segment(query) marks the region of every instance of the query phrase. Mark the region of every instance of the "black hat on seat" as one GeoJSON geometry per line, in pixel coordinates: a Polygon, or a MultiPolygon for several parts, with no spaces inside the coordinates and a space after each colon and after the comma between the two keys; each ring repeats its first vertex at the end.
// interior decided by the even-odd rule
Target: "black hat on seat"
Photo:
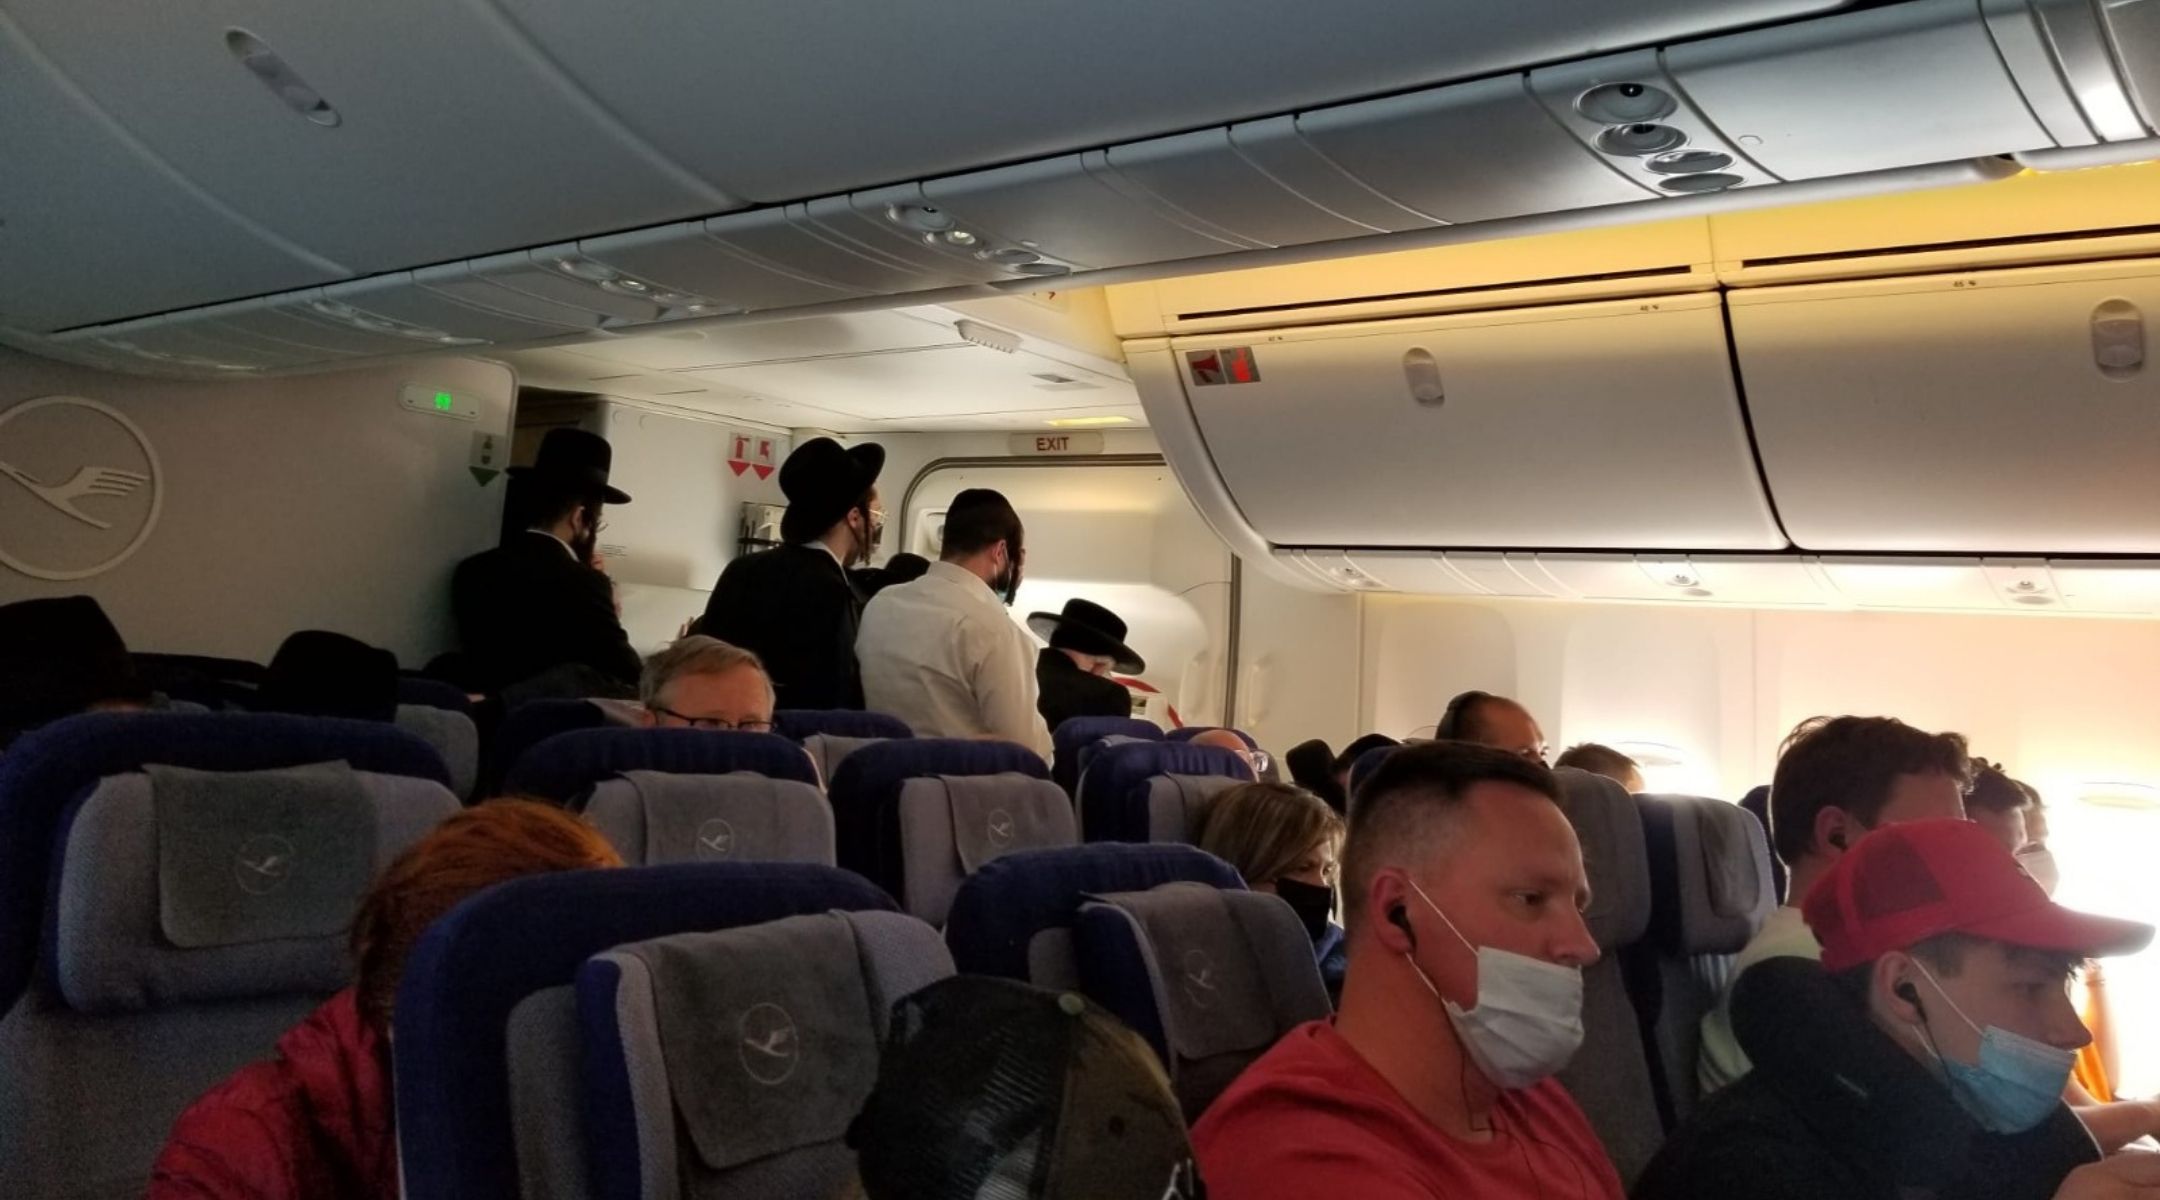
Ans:
{"type": "Polygon", "coordinates": [[[844,448],[832,438],[818,437],[805,442],[791,452],[780,468],[777,482],[789,502],[781,523],[781,539],[795,545],[816,539],[842,520],[875,484],[886,459],[883,447],[872,442],[844,448]]]}
{"type": "Polygon", "coordinates": [[[1137,674],[1145,670],[1145,661],[1124,643],[1128,625],[1108,608],[1081,599],[1067,601],[1060,614],[1040,612],[1029,615],[1028,628],[1045,639],[1053,649],[1067,649],[1086,654],[1114,658],[1118,672],[1137,674]]]}
{"type": "Polygon", "coordinates": [[[0,605],[0,743],[10,735],[75,714],[102,702],[144,703],[151,698],[150,690],[140,679],[124,641],[98,603],[86,594],[0,605]]]}
{"type": "Polygon", "coordinates": [[[606,439],[585,430],[572,427],[557,427],[549,430],[544,436],[534,463],[527,467],[512,467],[507,470],[511,476],[586,490],[603,498],[606,503],[619,505],[631,502],[632,497],[609,484],[612,455],[611,445],[606,439]]]}
{"type": "Polygon", "coordinates": [[[291,634],[278,649],[259,688],[254,707],[261,711],[389,722],[397,717],[398,665],[395,654],[338,633],[312,630],[291,634]]]}

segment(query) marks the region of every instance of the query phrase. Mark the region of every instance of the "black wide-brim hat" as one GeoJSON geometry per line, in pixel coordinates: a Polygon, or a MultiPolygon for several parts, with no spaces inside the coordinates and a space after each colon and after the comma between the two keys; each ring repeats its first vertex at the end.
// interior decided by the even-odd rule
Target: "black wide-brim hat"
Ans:
{"type": "Polygon", "coordinates": [[[1145,661],[1124,642],[1127,631],[1126,623],[1105,607],[1082,599],[1074,599],[1067,602],[1060,614],[1037,612],[1028,617],[1027,626],[1056,649],[1065,649],[1115,659],[1115,669],[1126,674],[1139,674],[1145,670],[1145,661]]]}
{"type": "Polygon", "coordinates": [[[397,718],[399,668],[394,653],[332,631],[299,631],[285,639],[270,663],[253,706],[261,711],[388,722],[397,718]]]}
{"type": "Polygon", "coordinates": [[[777,480],[789,503],[781,523],[781,538],[791,544],[812,541],[839,523],[876,483],[885,461],[885,448],[872,442],[844,448],[832,438],[818,437],[797,446],[782,464],[777,480]]]}
{"type": "Polygon", "coordinates": [[[9,732],[23,730],[79,712],[99,702],[145,702],[151,692],[139,676],[123,639],[98,603],[86,594],[66,597],[27,600],[0,606],[0,742],[9,732]]]}
{"type": "Polygon", "coordinates": [[[606,503],[618,505],[631,503],[631,496],[609,484],[612,455],[611,444],[598,435],[572,427],[557,427],[545,434],[534,463],[530,466],[508,468],[511,476],[584,488],[602,497],[606,503]]]}

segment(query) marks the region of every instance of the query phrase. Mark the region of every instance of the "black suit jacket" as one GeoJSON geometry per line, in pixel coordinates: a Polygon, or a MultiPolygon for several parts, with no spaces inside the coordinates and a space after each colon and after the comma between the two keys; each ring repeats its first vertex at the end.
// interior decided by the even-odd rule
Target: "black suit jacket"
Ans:
{"type": "Polygon", "coordinates": [[[832,555],[821,546],[785,545],[731,560],[714,586],[699,631],[759,654],[773,680],[781,709],[863,709],[864,697],[855,645],[864,600],[832,555]]]}
{"type": "Polygon", "coordinates": [[[567,664],[581,664],[618,683],[635,687],[642,665],[614,611],[610,584],[602,573],[573,559],[561,542],[537,530],[515,533],[500,547],[465,559],[456,569],[452,589],[453,609],[470,671],[468,686],[491,693],[567,664]]]}
{"type": "Polygon", "coordinates": [[[1045,648],[1040,654],[1036,671],[1038,680],[1038,709],[1053,732],[1066,719],[1082,716],[1130,717],[1132,710],[1132,695],[1123,685],[1080,669],[1063,651],[1045,648]]]}

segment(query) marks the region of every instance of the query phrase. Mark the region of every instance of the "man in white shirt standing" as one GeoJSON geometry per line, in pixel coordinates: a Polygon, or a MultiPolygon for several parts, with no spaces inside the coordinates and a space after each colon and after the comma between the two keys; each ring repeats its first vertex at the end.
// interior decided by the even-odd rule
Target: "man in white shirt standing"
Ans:
{"type": "Polygon", "coordinates": [[[1049,757],[1051,736],[1037,708],[1034,641],[1007,613],[1017,594],[1024,568],[1023,525],[1004,495],[984,488],[961,491],[946,513],[941,558],[921,579],[882,590],[865,610],[856,646],[868,708],[904,719],[919,736],[1000,739],[1016,742],[1049,757]]]}

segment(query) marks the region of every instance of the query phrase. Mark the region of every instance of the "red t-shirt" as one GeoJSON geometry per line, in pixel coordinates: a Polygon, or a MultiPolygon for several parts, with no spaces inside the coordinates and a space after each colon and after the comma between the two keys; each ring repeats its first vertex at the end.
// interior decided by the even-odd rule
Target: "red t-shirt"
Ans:
{"type": "Polygon", "coordinates": [[[1501,1094],[1491,1114],[1492,1136],[1488,1142],[1464,1142],[1432,1126],[1326,1022],[1311,1022],[1290,1032],[1211,1106],[1194,1131],[1194,1146],[1211,1200],[1287,1200],[1339,1196],[1371,1200],[1623,1200],[1618,1175],[1580,1109],[1553,1080],[1501,1094]]]}

